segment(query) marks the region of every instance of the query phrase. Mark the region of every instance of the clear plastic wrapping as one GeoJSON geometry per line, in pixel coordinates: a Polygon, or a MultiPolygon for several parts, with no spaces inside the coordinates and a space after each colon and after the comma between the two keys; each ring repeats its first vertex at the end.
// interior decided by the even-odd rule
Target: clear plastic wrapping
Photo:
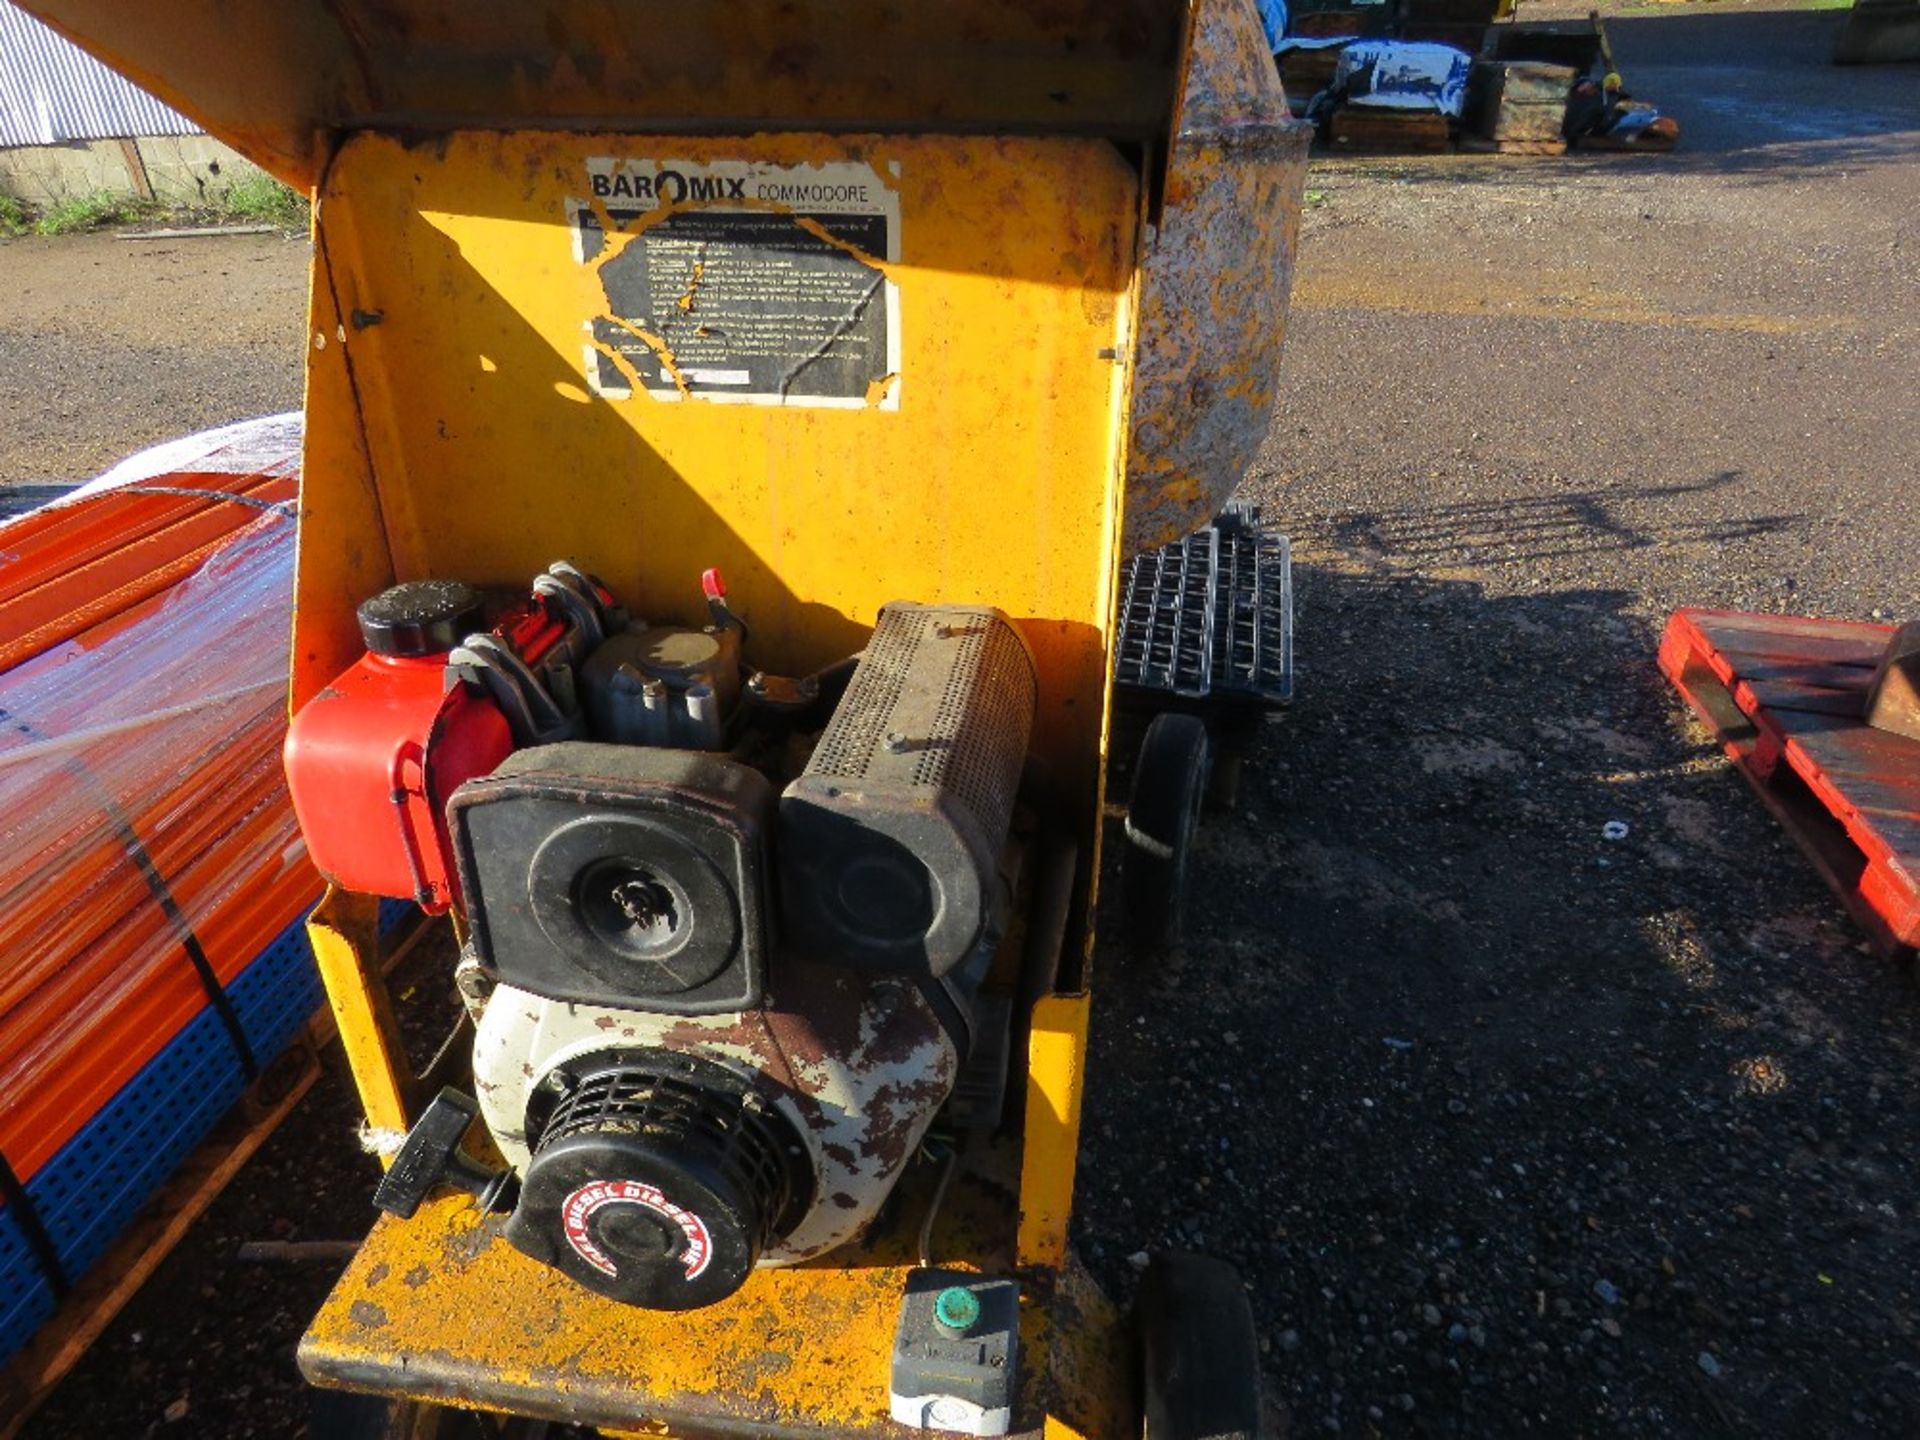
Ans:
{"type": "Polygon", "coordinates": [[[305,860],[281,773],[295,524],[291,517],[271,510],[245,526],[147,614],[95,644],[61,646],[0,676],[0,1029],[0,1149],[24,1179],[40,1166],[212,999],[208,980],[227,983],[317,895],[320,883],[305,860]]]}

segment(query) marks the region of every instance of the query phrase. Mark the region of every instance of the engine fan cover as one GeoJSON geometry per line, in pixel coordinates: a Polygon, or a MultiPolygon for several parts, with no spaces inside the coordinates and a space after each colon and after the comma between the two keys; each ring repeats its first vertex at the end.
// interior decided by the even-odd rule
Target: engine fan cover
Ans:
{"type": "Polygon", "coordinates": [[[510,1243],[598,1294],[649,1309],[684,1310],[715,1303],[737,1291],[772,1240],[792,1227],[812,1199],[813,1179],[805,1151],[790,1122],[755,1091],[750,1081],[724,1066],[691,1055],[649,1050],[593,1057],[574,1071],[555,1072],[551,1113],[541,1126],[518,1205],[505,1230],[510,1243]]]}

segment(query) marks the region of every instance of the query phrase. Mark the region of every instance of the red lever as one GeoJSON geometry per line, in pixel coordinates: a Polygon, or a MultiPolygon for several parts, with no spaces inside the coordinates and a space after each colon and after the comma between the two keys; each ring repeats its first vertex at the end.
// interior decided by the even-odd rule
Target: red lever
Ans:
{"type": "Polygon", "coordinates": [[[711,567],[702,572],[701,582],[703,591],[708,600],[724,600],[727,594],[726,585],[722,573],[718,567],[711,567]]]}

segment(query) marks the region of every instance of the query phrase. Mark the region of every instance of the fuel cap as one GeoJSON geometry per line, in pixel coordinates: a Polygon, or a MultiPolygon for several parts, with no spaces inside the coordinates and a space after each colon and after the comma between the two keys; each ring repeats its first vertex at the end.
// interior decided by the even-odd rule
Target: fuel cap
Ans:
{"type": "Polygon", "coordinates": [[[356,613],[364,644],[371,653],[397,658],[417,658],[445,654],[482,627],[483,596],[477,588],[460,580],[424,580],[398,584],[361,603],[356,613]]]}

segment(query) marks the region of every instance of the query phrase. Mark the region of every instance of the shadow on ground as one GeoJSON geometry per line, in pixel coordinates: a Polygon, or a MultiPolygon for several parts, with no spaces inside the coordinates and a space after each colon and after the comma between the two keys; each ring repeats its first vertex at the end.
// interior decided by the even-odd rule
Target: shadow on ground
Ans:
{"type": "MultiPolygon", "coordinates": [[[[1415,577],[1395,561],[1442,561],[1480,516],[1338,516],[1299,547],[1300,699],[1261,731],[1235,813],[1212,818],[1196,869],[1190,945],[1178,964],[1137,968],[1104,947],[1077,1232],[1100,1277],[1125,1292],[1134,1251],[1198,1247],[1237,1262],[1251,1284],[1269,1375],[1301,1433],[1553,1434],[1910,1433],[1920,1405],[1913,1360],[1914,1186],[1920,1107],[1910,1083],[1920,1003],[1906,976],[1864,948],[1808,867],[1681,712],[1653,666],[1656,636],[1617,589],[1492,596],[1478,582],[1415,577]],[[1385,559],[1367,541],[1384,527],[1399,538],[1385,559]]],[[[1511,543],[1554,549],[1648,543],[1572,497],[1502,515],[1511,543]]]]}
{"type": "Polygon", "coordinates": [[[1807,517],[1800,513],[1749,515],[1707,513],[1679,521],[1666,511],[1658,528],[1632,513],[1672,501],[1694,501],[1739,487],[1740,473],[1725,470],[1699,482],[1570,491],[1535,495],[1344,511],[1326,521],[1325,538],[1348,554],[1395,559],[1429,572],[1463,566],[1529,565],[1615,552],[1655,549],[1664,546],[1725,545],[1805,526],[1807,517]]]}
{"type": "Polygon", "coordinates": [[[1606,23],[1631,90],[1681,118],[1684,143],[1671,159],[1680,167],[1758,175],[1861,167],[1910,160],[1910,144],[1888,145],[1889,138],[1910,141],[1920,126],[1920,94],[1914,66],[1837,67],[1830,60],[1844,10],[1739,10],[1717,8],[1612,16],[1606,23]]]}

